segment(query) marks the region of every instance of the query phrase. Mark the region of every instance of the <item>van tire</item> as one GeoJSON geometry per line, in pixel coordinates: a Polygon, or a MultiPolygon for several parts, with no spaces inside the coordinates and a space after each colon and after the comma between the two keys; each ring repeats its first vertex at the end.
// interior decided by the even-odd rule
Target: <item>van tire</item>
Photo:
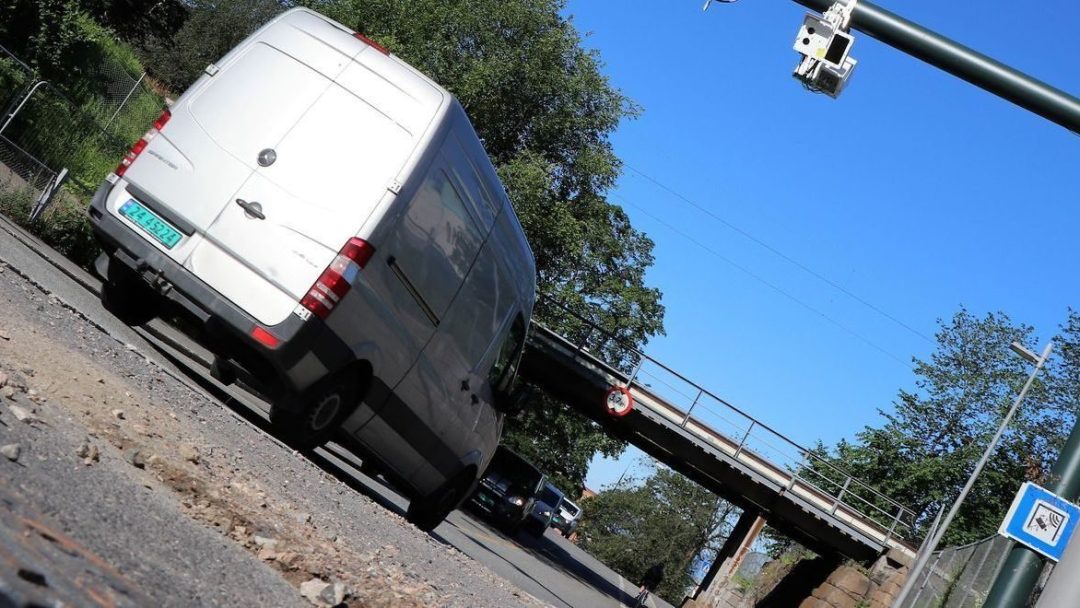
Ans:
{"type": "Polygon", "coordinates": [[[342,372],[321,380],[299,395],[289,398],[287,402],[271,404],[270,421],[277,437],[295,449],[306,451],[315,449],[330,440],[343,422],[357,407],[368,382],[367,378],[358,381],[354,375],[342,372]]]}
{"type": "Polygon", "coordinates": [[[102,285],[100,299],[103,307],[128,326],[141,326],[158,316],[161,306],[160,298],[141,278],[132,271],[121,267],[121,263],[113,261],[109,265],[108,278],[102,285]]]}
{"type": "Polygon", "coordinates": [[[473,491],[479,480],[474,466],[469,466],[447,481],[429,495],[412,499],[409,504],[406,515],[408,521],[424,532],[431,532],[453,511],[458,508],[473,491]]]}

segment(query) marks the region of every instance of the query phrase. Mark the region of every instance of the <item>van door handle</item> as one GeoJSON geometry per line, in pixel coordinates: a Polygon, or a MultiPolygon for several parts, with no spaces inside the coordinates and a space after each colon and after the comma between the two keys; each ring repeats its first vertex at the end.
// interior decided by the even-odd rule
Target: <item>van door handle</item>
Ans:
{"type": "Polygon", "coordinates": [[[257,202],[249,202],[242,200],[244,199],[237,198],[235,202],[244,209],[246,215],[249,215],[257,219],[264,220],[265,216],[262,211],[261,205],[257,202]]]}

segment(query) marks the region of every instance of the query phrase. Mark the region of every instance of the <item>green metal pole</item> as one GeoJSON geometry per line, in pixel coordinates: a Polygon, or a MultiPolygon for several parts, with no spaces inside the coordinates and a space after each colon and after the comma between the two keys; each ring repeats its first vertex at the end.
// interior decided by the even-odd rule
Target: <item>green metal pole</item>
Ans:
{"type": "MultiPolygon", "coordinates": [[[[877,39],[884,43],[971,83],[1054,122],[1076,133],[1080,133],[1080,100],[1075,97],[890,12],[867,1],[859,0],[851,14],[851,27],[877,39]]],[[[836,0],[793,0],[800,4],[823,14],[836,0]]]]}
{"type": "MultiPolygon", "coordinates": [[[[1019,544],[1014,544],[1006,561],[999,572],[982,608],[1021,608],[1025,606],[1037,584],[1044,560],[1037,553],[1019,544]]],[[[1053,468],[1047,489],[1066,500],[1075,501],[1080,497],[1080,420],[1074,427],[1053,468]]]]}

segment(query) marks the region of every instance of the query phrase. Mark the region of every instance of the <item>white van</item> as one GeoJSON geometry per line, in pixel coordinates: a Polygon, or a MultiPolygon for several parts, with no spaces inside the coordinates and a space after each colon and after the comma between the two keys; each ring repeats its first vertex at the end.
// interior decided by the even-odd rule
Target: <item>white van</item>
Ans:
{"type": "Polygon", "coordinates": [[[511,391],[535,299],[535,261],[507,196],[462,107],[446,90],[369,40],[312,11],[297,8],[277,16],[213,65],[160,117],[95,194],[89,214],[104,251],[97,268],[106,278],[102,302],[129,324],[145,323],[168,306],[187,313],[218,357],[214,373],[224,380],[239,374],[272,397],[271,420],[282,438],[305,449],[324,443],[335,431],[412,495],[408,518],[429,530],[465,498],[496,450],[505,411],[516,401],[511,391]]]}

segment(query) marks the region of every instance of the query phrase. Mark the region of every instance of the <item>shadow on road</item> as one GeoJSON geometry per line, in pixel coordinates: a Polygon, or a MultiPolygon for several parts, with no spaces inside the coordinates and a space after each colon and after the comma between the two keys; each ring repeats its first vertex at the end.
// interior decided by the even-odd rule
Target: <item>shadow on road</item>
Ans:
{"type": "MultiPolygon", "coordinates": [[[[481,519],[479,515],[463,510],[471,523],[488,534],[496,535],[517,545],[520,549],[554,569],[603,594],[624,605],[632,605],[635,600],[635,596],[626,592],[617,584],[609,580],[581,560],[580,556],[591,559],[568,542],[554,538],[550,530],[539,538],[525,531],[510,535],[481,519]]],[[[554,590],[489,548],[486,541],[458,525],[460,531],[495,556],[516,569],[568,605],[573,605],[572,601],[565,600],[554,590]]]]}

